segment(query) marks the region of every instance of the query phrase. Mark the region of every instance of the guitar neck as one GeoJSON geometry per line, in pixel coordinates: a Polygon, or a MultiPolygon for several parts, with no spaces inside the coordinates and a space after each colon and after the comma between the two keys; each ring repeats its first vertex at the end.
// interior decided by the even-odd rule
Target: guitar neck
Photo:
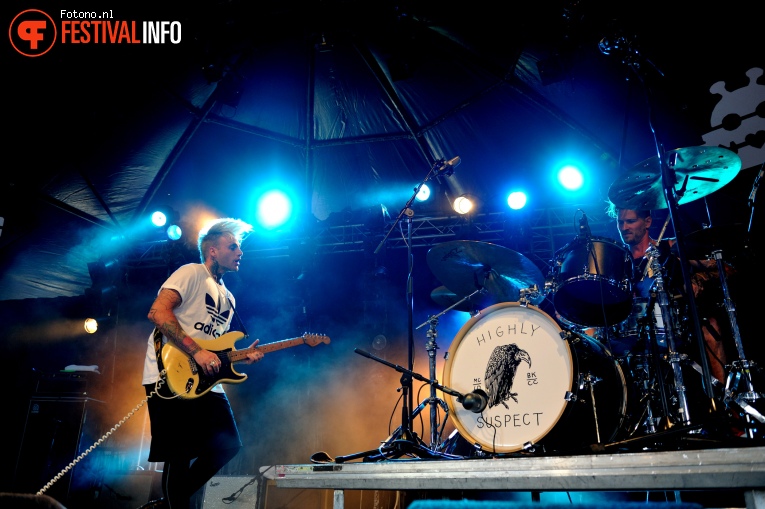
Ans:
{"type": "Polygon", "coordinates": [[[305,343],[305,339],[301,336],[296,338],[288,339],[248,348],[228,352],[228,357],[231,363],[242,361],[246,359],[248,354],[258,350],[264,353],[264,354],[283,349],[300,345],[305,343]]]}

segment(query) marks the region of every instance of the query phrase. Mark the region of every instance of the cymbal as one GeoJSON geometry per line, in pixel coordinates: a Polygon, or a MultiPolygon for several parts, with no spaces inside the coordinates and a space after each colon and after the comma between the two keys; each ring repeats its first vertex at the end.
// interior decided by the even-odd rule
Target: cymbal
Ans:
{"type": "MultiPolygon", "coordinates": [[[[487,293],[479,293],[455,306],[454,310],[472,313],[477,310],[483,309],[495,303],[487,293]]],[[[461,300],[464,296],[459,296],[450,290],[445,286],[440,286],[431,291],[431,297],[436,303],[444,308],[448,308],[454,305],[461,300]]]]}
{"type": "Polygon", "coordinates": [[[746,224],[736,223],[729,225],[708,227],[685,235],[685,240],[683,245],[685,249],[684,253],[690,259],[702,259],[710,257],[716,251],[721,251],[723,259],[740,254],[747,248],[746,244],[748,239],[746,224]]]}
{"type": "MultiPolygon", "coordinates": [[[[451,291],[460,298],[470,294],[478,289],[485,288],[488,293],[488,299],[491,303],[508,302],[516,302],[520,300],[520,290],[536,285],[542,290],[544,283],[544,278],[539,268],[523,255],[505,247],[490,243],[476,241],[458,240],[437,245],[431,248],[427,255],[427,263],[436,277],[451,291]]],[[[533,304],[539,303],[545,297],[541,295],[531,295],[529,301],[533,304]]]]}
{"type": "MultiPolygon", "coordinates": [[[[678,206],[704,197],[727,185],[741,170],[741,160],[737,154],[721,147],[702,146],[671,150],[667,152],[666,159],[670,164],[675,160],[673,168],[675,177],[674,187],[677,191],[681,190],[686,179],[687,183],[683,195],[678,198],[678,206]]],[[[609,200],[619,208],[639,210],[668,208],[665,196],[660,162],[658,156],[643,161],[625,173],[610,186],[608,193],[609,200]]]]}

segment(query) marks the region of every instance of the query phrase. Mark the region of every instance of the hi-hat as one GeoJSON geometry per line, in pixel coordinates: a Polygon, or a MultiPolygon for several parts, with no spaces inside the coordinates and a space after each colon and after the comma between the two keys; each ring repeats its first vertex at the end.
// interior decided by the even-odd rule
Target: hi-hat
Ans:
{"type": "MultiPolygon", "coordinates": [[[[677,192],[684,191],[678,200],[678,206],[706,196],[725,186],[737,175],[741,168],[741,160],[737,154],[721,147],[702,146],[671,150],[667,152],[665,157],[675,178],[672,184],[677,192]]],[[[638,210],[651,210],[667,208],[662,179],[662,170],[658,156],[645,160],[628,171],[611,185],[608,192],[609,200],[619,208],[638,210]]]]}
{"type": "MultiPolygon", "coordinates": [[[[472,293],[478,289],[485,288],[488,293],[487,299],[491,304],[503,302],[516,302],[520,300],[521,289],[527,289],[535,285],[541,289],[544,285],[544,278],[539,268],[522,254],[495,244],[476,241],[459,240],[436,245],[427,253],[427,262],[433,273],[448,289],[461,298],[472,293]]],[[[539,304],[545,297],[537,293],[529,296],[529,301],[533,304],[539,304]]]]}

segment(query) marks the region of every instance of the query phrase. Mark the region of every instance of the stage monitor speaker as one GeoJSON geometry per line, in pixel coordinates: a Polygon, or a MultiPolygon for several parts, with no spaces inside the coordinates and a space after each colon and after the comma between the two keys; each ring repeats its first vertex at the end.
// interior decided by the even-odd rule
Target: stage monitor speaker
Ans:
{"type": "Polygon", "coordinates": [[[258,479],[254,476],[215,476],[205,484],[204,490],[203,509],[258,509],[258,479]]]}
{"type": "MultiPolygon", "coordinates": [[[[14,490],[20,493],[38,493],[80,455],[100,438],[94,412],[102,402],[91,398],[73,397],[32,397],[30,401],[14,476],[14,490]]],[[[99,483],[93,480],[97,473],[94,468],[94,455],[87,455],[45,490],[44,494],[51,496],[65,505],[70,502],[75,492],[94,491],[99,483]]]]}

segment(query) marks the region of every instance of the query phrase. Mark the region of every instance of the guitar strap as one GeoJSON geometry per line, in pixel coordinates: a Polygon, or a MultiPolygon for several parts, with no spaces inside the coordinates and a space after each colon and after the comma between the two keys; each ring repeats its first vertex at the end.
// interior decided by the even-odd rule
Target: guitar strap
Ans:
{"type": "Polygon", "coordinates": [[[241,328],[241,330],[244,334],[245,338],[249,336],[247,332],[243,321],[229,297],[227,300],[228,300],[230,306],[233,311],[234,315],[239,323],[241,328]]]}
{"type": "Polygon", "coordinates": [[[158,367],[160,374],[164,371],[161,355],[161,351],[163,344],[163,336],[161,332],[158,327],[155,327],[153,333],[153,338],[155,349],[155,351],[158,367]]]}

